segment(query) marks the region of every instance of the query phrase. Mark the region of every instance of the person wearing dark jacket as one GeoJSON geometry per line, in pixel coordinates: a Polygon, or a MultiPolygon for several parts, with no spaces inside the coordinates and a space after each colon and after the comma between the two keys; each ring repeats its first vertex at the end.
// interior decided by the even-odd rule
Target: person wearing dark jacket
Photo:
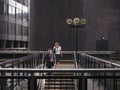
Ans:
{"type": "MultiPolygon", "coordinates": [[[[55,55],[50,47],[48,50],[48,52],[45,57],[46,67],[50,69],[51,68],[54,66],[55,61],[56,62],[55,58],[56,60],[55,55]]],[[[50,72],[49,74],[51,74],[50,72]]]]}

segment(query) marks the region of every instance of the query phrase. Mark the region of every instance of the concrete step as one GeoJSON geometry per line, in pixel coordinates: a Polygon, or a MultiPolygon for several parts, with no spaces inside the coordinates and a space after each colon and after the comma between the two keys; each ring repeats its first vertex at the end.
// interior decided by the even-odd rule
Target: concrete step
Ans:
{"type": "MultiPolygon", "coordinates": [[[[62,79],[46,79],[45,82],[45,90],[75,90],[75,83],[73,79],[69,79],[65,78],[64,79],[60,78],[62,79]]],[[[57,68],[75,68],[74,65],[74,60],[60,60],[60,62],[57,68]]],[[[74,74],[73,73],[63,72],[65,73],[61,72],[53,72],[52,75],[55,76],[74,76],[74,74]]]]}
{"type": "Polygon", "coordinates": [[[60,60],[60,62],[59,60],[60,64],[73,64],[74,62],[74,60],[60,60]]]}
{"type": "Polygon", "coordinates": [[[51,83],[57,83],[55,84],[60,83],[62,83],[60,82],[67,84],[65,83],[70,83],[68,84],[73,83],[73,79],[46,79],[45,82],[48,83],[48,82],[51,83]]]}
{"type": "Polygon", "coordinates": [[[57,68],[75,68],[74,64],[74,60],[60,60],[60,62],[57,68]]]}
{"type": "Polygon", "coordinates": [[[74,90],[74,86],[70,86],[69,84],[69,86],[65,86],[61,85],[62,86],[58,85],[59,86],[55,85],[57,86],[51,86],[51,84],[49,88],[49,86],[44,88],[46,89],[44,90],[48,89],[51,90],[52,89],[57,90],[55,89],[61,90],[65,89],[66,90],[74,90]]]}

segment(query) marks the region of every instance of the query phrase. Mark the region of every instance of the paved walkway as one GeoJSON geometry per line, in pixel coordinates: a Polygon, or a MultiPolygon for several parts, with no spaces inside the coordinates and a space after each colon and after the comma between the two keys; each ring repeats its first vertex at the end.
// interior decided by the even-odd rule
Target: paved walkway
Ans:
{"type": "Polygon", "coordinates": [[[56,67],[59,68],[63,68],[61,69],[66,68],[67,68],[71,69],[69,68],[74,69],[75,68],[73,60],[61,60],[58,66],[56,67]]]}
{"type": "MultiPolygon", "coordinates": [[[[86,90],[104,90],[104,87],[102,85],[98,86],[99,85],[97,80],[89,79],[88,80],[88,88],[87,86],[88,89],[86,90]]],[[[57,68],[59,69],[60,68],[65,69],[63,68],[68,68],[71,69],[69,68],[74,69],[75,68],[73,60],[64,60],[66,61],[63,60],[61,61],[60,62],[57,68]]]]}

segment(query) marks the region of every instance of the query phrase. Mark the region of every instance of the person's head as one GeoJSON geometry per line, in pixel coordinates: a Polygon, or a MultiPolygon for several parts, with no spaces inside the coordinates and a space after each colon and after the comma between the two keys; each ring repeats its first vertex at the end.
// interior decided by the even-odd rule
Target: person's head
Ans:
{"type": "Polygon", "coordinates": [[[100,40],[104,40],[106,38],[102,37],[101,36],[100,40]]]}
{"type": "Polygon", "coordinates": [[[52,54],[52,52],[53,52],[51,48],[49,48],[48,51],[48,53],[52,54]]]}
{"type": "Polygon", "coordinates": [[[56,41],[55,46],[59,46],[59,42],[57,42],[56,41]]]}

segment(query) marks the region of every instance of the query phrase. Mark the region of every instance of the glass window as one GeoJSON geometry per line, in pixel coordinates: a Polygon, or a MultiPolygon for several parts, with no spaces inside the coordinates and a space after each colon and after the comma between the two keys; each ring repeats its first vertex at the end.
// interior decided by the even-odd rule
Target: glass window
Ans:
{"type": "Polygon", "coordinates": [[[28,21],[28,8],[24,6],[23,7],[23,21],[28,21]]]}
{"type": "Polygon", "coordinates": [[[22,34],[23,36],[27,36],[28,34],[28,27],[23,26],[22,34]]]}
{"type": "Polygon", "coordinates": [[[4,2],[4,15],[8,15],[8,4],[5,4],[4,2]]]}
{"type": "Polygon", "coordinates": [[[28,6],[28,0],[14,0],[17,2],[22,4],[26,6],[28,6]]]}
{"type": "Polygon", "coordinates": [[[0,21],[0,34],[7,34],[7,25],[8,23],[4,21],[0,21]]]}
{"type": "Polygon", "coordinates": [[[19,9],[16,8],[16,17],[18,20],[19,9]]]}
{"type": "Polygon", "coordinates": [[[16,2],[16,18],[24,21],[28,21],[28,7],[23,5],[23,4],[16,2]]]}
{"type": "Polygon", "coordinates": [[[12,23],[12,29],[11,34],[14,35],[15,35],[15,25],[16,24],[12,23]]]}
{"type": "Polygon", "coordinates": [[[3,34],[7,34],[7,25],[8,23],[3,21],[3,34]]]}
{"type": "Polygon", "coordinates": [[[10,4],[9,6],[9,14],[13,13],[12,12],[12,8],[11,10],[12,6],[10,4]]]}
{"type": "Polygon", "coordinates": [[[22,28],[22,26],[20,25],[16,25],[16,35],[21,35],[22,33],[21,34],[22,28]]]}
{"type": "Polygon", "coordinates": [[[23,12],[23,21],[28,21],[28,13],[24,11],[23,12]]]}
{"type": "Polygon", "coordinates": [[[12,32],[12,25],[13,24],[9,23],[9,35],[13,34],[12,33],[11,30],[12,32]]]}
{"type": "Polygon", "coordinates": [[[17,8],[16,11],[16,18],[21,20],[22,18],[22,10],[21,10],[17,8]]]}
{"type": "Polygon", "coordinates": [[[14,7],[10,5],[9,6],[9,16],[13,18],[15,18],[15,7],[14,7]]]}
{"type": "Polygon", "coordinates": [[[2,21],[0,21],[0,34],[2,34],[3,27],[2,26],[2,21]]]}
{"type": "Polygon", "coordinates": [[[12,6],[12,17],[15,18],[15,7],[12,6]]]}
{"type": "Polygon", "coordinates": [[[9,23],[9,34],[11,35],[15,35],[15,24],[13,23],[9,23]]]}
{"type": "Polygon", "coordinates": [[[23,0],[18,0],[16,1],[22,4],[23,2],[23,0]]]}
{"type": "Polygon", "coordinates": [[[28,6],[28,0],[23,0],[23,5],[28,6]]]}
{"type": "Polygon", "coordinates": [[[4,13],[4,3],[0,2],[0,14],[3,15],[4,13]]]}

